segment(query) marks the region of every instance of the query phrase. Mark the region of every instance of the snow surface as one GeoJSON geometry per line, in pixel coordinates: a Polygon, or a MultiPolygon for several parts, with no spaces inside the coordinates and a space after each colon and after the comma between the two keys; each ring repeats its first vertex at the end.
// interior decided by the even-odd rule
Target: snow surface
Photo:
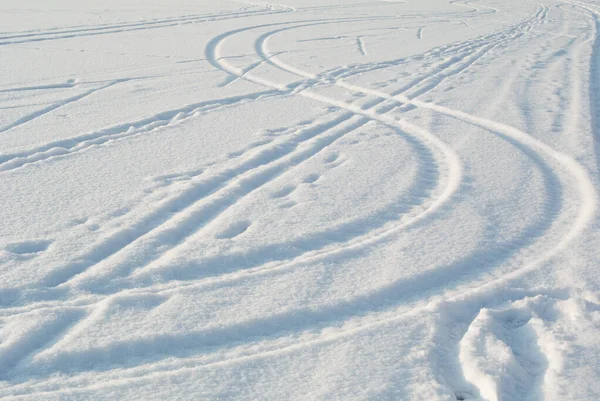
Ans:
{"type": "Polygon", "coordinates": [[[489,401],[600,400],[600,23],[600,1],[584,0],[285,0],[285,4],[248,0],[5,0],[0,3],[0,398],[4,400],[138,399],[143,400],[485,400],[489,401]]]}

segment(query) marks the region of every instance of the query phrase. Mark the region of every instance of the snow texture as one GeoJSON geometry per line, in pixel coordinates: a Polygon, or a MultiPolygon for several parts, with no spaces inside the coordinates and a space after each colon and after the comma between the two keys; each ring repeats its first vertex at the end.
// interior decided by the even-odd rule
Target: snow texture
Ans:
{"type": "Polygon", "coordinates": [[[25,0],[0,2],[0,398],[4,400],[424,400],[535,401],[600,400],[600,4],[599,0],[285,0],[285,4],[248,0],[102,0],[25,0]]]}

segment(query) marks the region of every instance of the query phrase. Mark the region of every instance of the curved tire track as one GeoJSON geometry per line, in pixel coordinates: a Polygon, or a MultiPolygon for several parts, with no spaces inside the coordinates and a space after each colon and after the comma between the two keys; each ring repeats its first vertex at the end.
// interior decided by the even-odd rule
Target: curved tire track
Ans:
{"type": "MultiPolygon", "coordinates": [[[[513,140],[537,153],[541,153],[552,159],[574,178],[578,184],[579,194],[581,203],[579,212],[571,229],[554,248],[544,253],[533,261],[516,270],[489,283],[472,289],[466,296],[470,296],[496,288],[544,263],[563,250],[579,235],[585,230],[595,213],[597,196],[588,174],[578,163],[568,156],[557,151],[540,141],[513,127],[445,107],[416,100],[411,100],[407,103],[423,108],[429,109],[434,111],[486,129],[513,140]]],[[[325,100],[332,101],[336,107],[345,106],[352,106],[318,95],[305,93],[301,95],[317,100],[325,100]]],[[[309,344],[307,343],[290,346],[287,350],[309,344]]],[[[330,337],[314,341],[331,341],[330,337]]],[[[280,352],[284,351],[280,348],[276,350],[267,352],[280,352]]],[[[395,316],[395,319],[405,315],[395,316]]],[[[240,358],[250,358],[246,356],[240,358]]]]}

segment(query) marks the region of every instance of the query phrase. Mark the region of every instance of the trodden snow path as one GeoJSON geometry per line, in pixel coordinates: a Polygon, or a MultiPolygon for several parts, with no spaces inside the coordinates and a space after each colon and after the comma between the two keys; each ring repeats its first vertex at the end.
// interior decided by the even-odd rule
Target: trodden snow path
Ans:
{"type": "Polygon", "coordinates": [[[600,185],[600,3],[595,1],[437,0],[422,1],[290,0],[283,4],[259,1],[158,1],[148,5],[133,1],[28,1],[0,6],[0,277],[0,399],[364,400],[600,400],[600,220],[598,216],[600,185]]]}

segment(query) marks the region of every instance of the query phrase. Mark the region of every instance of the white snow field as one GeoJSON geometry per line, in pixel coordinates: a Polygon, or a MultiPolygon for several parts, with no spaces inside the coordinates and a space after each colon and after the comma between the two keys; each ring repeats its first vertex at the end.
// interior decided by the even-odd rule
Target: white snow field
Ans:
{"type": "Polygon", "coordinates": [[[285,4],[248,0],[0,0],[0,400],[373,400],[600,401],[600,0],[283,0],[285,4]]]}

